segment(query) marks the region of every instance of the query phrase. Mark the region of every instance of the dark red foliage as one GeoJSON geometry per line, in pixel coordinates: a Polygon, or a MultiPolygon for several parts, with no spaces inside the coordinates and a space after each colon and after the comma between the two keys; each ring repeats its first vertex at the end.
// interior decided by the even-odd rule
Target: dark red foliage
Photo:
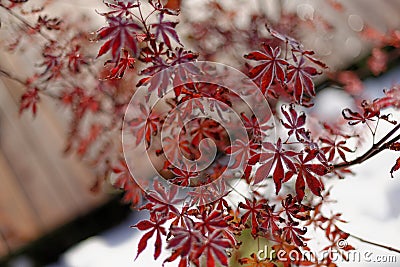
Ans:
{"type": "Polygon", "coordinates": [[[299,224],[300,223],[292,221],[294,222],[289,222],[283,229],[283,235],[286,241],[290,243],[292,242],[296,244],[298,246],[305,246],[302,236],[307,232],[307,229],[305,228],[299,228],[298,226],[299,224]]]}
{"type": "Polygon", "coordinates": [[[58,18],[48,18],[48,16],[46,15],[44,16],[39,16],[36,27],[39,32],[42,27],[43,27],[48,30],[60,30],[60,24],[63,22],[58,18]]]}
{"type": "Polygon", "coordinates": [[[260,229],[267,232],[267,233],[271,232],[273,236],[280,235],[281,233],[281,229],[279,225],[284,222],[284,219],[278,213],[274,211],[275,209],[275,205],[273,206],[268,205],[270,204],[265,204],[264,207],[258,215],[258,216],[260,223],[260,229]]]}
{"type": "Polygon", "coordinates": [[[138,7],[139,3],[135,1],[125,1],[107,0],[103,0],[103,2],[107,7],[111,9],[111,11],[105,13],[101,13],[101,15],[107,16],[111,16],[110,15],[119,17],[132,15],[132,9],[138,7]]]}
{"type": "Polygon", "coordinates": [[[170,181],[173,182],[175,184],[182,186],[186,186],[190,185],[191,181],[189,181],[193,178],[194,178],[198,177],[198,173],[197,173],[192,170],[184,170],[176,168],[171,168],[171,172],[176,176],[170,181]]]}
{"type": "Polygon", "coordinates": [[[368,121],[372,121],[377,118],[379,114],[379,110],[364,109],[364,112],[360,113],[355,111],[353,111],[348,108],[347,108],[342,111],[342,113],[343,117],[347,120],[349,125],[355,125],[359,123],[365,123],[368,121]]]}
{"type": "Polygon", "coordinates": [[[102,46],[99,51],[97,57],[99,57],[110,51],[112,55],[112,62],[118,62],[121,54],[121,50],[124,49],[128,52],[135,57],[137,57],[139,53],[139,33],[141,32],[142,28],[138,23],[130,19],[125,17],[117,16],[116,17],[107,15],[106,18],[108,26],[102,28],[97,31],[97,40],[107,40],[102,46]]]}
{"type": "Polygon", "coordinates": [[[87,65],[89,64],[89,60],[81,55],[81,47],[78,45],[77,45],[67,54],[68,62],[68,69],[73,73],[80,73],[82,66],[83,65],[87,65]]]}
{"type": "Polygon", "coordinates": [[[346,141],[344,140],[339,141],[333,140],[328,137],[326,138],[322,138],[321,136],[320,141],[325,145],[320,149],[328,156],[327,160],[331,162],[332,162],[335,157],[335,153],[337,152],[342,160],[346,162],[347,162],[345,154],[345,152],[355,152],[346,146],[346,141]]]}
{"type": "Polygon", "coordinates": [[[222,233],[219,231],[215,231],[209,235],[203,242],[196,251],[195,257],[199,259],[199,256],[204,255],[207,263],[206,267],[214,267],[218,263],[224,266],[228,266],[228,256],[225,250],[231,247],[231,244],[229,240],[223,237],[222,233]]]}
{"type": "Polygon", "coordinates": [[[295,219],[305,221],[303,220],[307,220],[310,218],[309,214],[312,209],[311,207],[305,205],[300,203],[300,204],[296,202],[295,198],[290,194],[283,200],[282,201],[282,207],[286,214],[289,221],[293,221],[295,219]]]}
{"type": "MultiPolygon", "coordinates": [[[[124,51],[124,57],[120,58],[120,60],[114,64],[116,65],[111,69],[110,73],[111,74],[105,78],[107,79],[118,79],[122,78],[124,74],[127,69],[133,69],[134,67],[135,59],[129,56],[128,52],[126,51],[124,51]]],[[[108,62],[111,63],[113,62],[108,62]]]]}
{"type": "Polygon", "coordinates": [[[159,16],[159,20],[158,23],[152,24],[152,27],[156,29],[155,36],[155,38],[159,38],[161,37],[163,41],[168,48],[172,49],[170,38],[171,36],[173,40],[175,40],[178,44],[182,45],[176,32],[175,28],[178,23],[178,22],[165,21],[164,19],[164,15],[162,12],[159,16]]]}
{"type": "Polygon", "coordinates": [[[241,222],[242,224],[246,224],[250,216],[251,230],[251,235],[256,236],[258,232],[258,222],[257,218],[264,208],[264,204],[266,204],[266,200],[264,199],[257,201],[254,197],[253,201],[246,198],[245,201],[247,202],[243,203],[239,203],[239,208],[246,210],[246,211],[241,217],[241,222]]]}
{"type": "Polygon", "coordinates": [[[296,188],[297,200],[300,201],[304,198],[305,192],[305,184],[306,182],[312,193],[318,196],[321,196],[321,191],[325,188],[322,182],[318,176],[322,176],[328,173],[328,169],[324,165],[320,164],[311,163],[312,160],[316,158],[318,151],[312,149],[305,157],[302,155],[298,155],[298,160],[295,164],[297,171],[296,188]]]}
{"type": "Polygon", "coordinates": [[[283,83],[285,80],[285,66],[288,65],[288,62],[280,58],[281,50],[279,47],[273,48],[267,44],[263,44],[263,46],[265,53],[259,51],[250,53],[247,55],[245,55],[245,58],[252,60],[260,61],[260,64],[251,69],[249,73],[250,78],[254,79],[259,82],[262,92],[265,93],[267,89],[271,86],[272,82],[276,79],[276,81],[283,83]]]}
{"type": "Polygon", "coordinates": [[[37,109],[37,104],[40,99],[39,92],[38,88],[31,88],[21,96],[21,99],[19,111],[20,115],[24,110],[31,108],[33,115],[36,115],[37,109]]]}
{"type": "Polygon", "coordinates": [[[139,106],[141,113],[142,113],[140,118],[136,118],[130,121],[128,121],[129,129],[132,130],[132,134],[137,137],[136,138],[136,144],[138,144],[144,140],[149,146],[151,139],[151,137],[157,133],[160,121],[158,115],[155,114],[150,112],[147,108],[147,106],[140,104],[139,106]]]}
{"type": "Polygon", "coordinates": [[[141,203],[142,199],[142,193],[141,189],[134,179],[131,175],[125,161],[124,160],[120,160],[120,162],[119,166],[113,167],[112,170],[117,176],[116,180],[114,183],[114,187],[115,187],[124,191],[124,195],[123,200],[125,203],[130,203],[133,205],[131,206],[136,206],[141,203]]]}
{"type": "Polygon", "coordinates": [[[203,238],[199,230],[195,230],[192,220],[188,219],[185,222],[185,227],[180,227],[172,226],[170,232],[172,238],[168,240],[168,248],[173,250],[172,255],[166,259],[165,262],[171,262],[175,261],[178,257],[182,257],[178,266],[180,267],[187,266],[189,262],[189,254],[193,254],[193,252],[200,244],[203,238]]]}
{"type": "Polygon", "coordinates": [[[281,139],[278,139],[276,146],[270,143],[264,144],[263,147],[270,151],[265,154],[266,161],[261,164],[263,164],[257,171],[255,175],[255,179],[256,183],[266,178],[263,173],[265,173],[264,168],[271,168],[272,165],[274,165],[272,177],[274,181],[277,195],[280,190],[283,183],[289,180],[296,171],[296,168],[292,158],[298,154],[297,152],[284,150],[283,148],[281,139]],[[284,165],[290,172],[285,173],[284,165]]]}
{"type": "Polygon", "coordinates": [[[43,53],[44,61],[38,66],[43,67],[45,67],[44,71],[39,75],[46,80],[51,80],[49,79],[57,78],[61,75],[61,71],[63,67],[63,64],[60,58],[61,57],[57,55],[53,55],[47,52],[43,53]]]}
{"type": "MultiPolygon", "coordinates": [[[[40,59],[28,80],[0,68],[0,75],[15,81],[26,88],[21,97],[19,112],[30,110],[35,116],[39,100],[50,99],[61,105],[68,118],[68,137],[65,151],[75,153],[82,160],[89,163],[96,175],[96,189],[100,188],[100,181],[111,179],[115,188],[125,192],[121,200],[149,213],[149,219],[142,219],[133,227],[144,233],[139,242],[136,259],[150,244],[150,239],[154,237],[154,260],[160,257],[163,244],[171,252],[162,265],[174,264],[180,267],[197,266],[228,266],[230,259],[246,266],[336,266],[329,255],[317,262],[311,259],[289,259],[290,252],[308,252],[306,231],[322,232],[328,244],[322,251],[340,250],[337,242],[351,236],[339,228],[337,224],[345,222],[337,212],[325,214],[326,204],[332,202],[324,185],[328,179],[342,179],[352,173],[351,166],[363,162],[385,150],[400,151],[398,131],[400,127],[386,110],[400,108],[400,86],[395,84],[379,98],[371,101],[362,101],[363,86],[358,73],[366,73],[358,68],[326,74],[327,65],[319,59],[316,53],[302,46],[303,33],[320,27],[330,35],[336,29],[315,10],[313,20],[299,18],[296,10],[282,9],[273,17],[257,8],[244,18],[239,5],[227,5],[219,0],[204,1],[204,16],[196,19],[185,13],[186,6],[191,7],[191,1],[184,2],[182,15],[179,10],[182,1],[163,1],[159,0],[137,1],[103,0],[106,11],[98,13],[107,23],[96,31],[94,41],[100,42],[100,48],[90,41],[86,18],[78,20],[66,16],[56,17],[45,14],[46,6],[28,11],[23,0],[0,1],[0,10],[5,12],[17,39],[7,46],[18,54],[23,54],[26,43],[38,43],[40,59]],[[316,94],[325,84],[343,88],[354,102],[352,108],[343,108],[341,119],[327,122],[320,118],[317,110],[308,111],[316,94]],[[143,190],[142,177],[133,177],[124,158],[125,144],[121,145],[121,131],[124,127],[135,138],[131,145],[145,144],[147,155],[155,165],[142,167],[154,168],[165,181],[149,180],[143,190]],[[220,83],[225,80],[200,60],[230,62],[249,76],[244,82],[251,84],[255,90],[240,87],[241,92],[233,92],[220,83]],[[262,262],[252,251],[243,256],[238,249],[250,242],[266,239],[273,249],[286,251],[286,258],[275,257],[262,262]],[[360,146],[364,141],[362,132],[366,128],[372,135],[373,143],[370,149],[351,160],[347,155],[354,152],[350,137],[360,146]],[[216,157],[201,171],[195,165],[183,166],[183,160],[205,163],[213,141],[216,157]],[[376,134],[380,120],[391,123],[393,129],[378,140],[376,134]],[[144,92],[145,97],[142,102],[130,104],[132,93],[144,92]],[[148,105],[152,96],[158,95],[161,105],[151,109],[148,105]],[[324,72],[328,80],[316,86],[313,79],[324,72]],[[216,79],[208,82],[195,82],[200,75],[207,75],[216,79]],[[255,111],[263,103],[269,103],[261,108],[268,111],[260,119],[255,111]],[[131,104],[138,116],[123,115],[131,104]],[[252,239],[241,243],[238,238],[247,234],[248,228],[252,239]],[[178,14],[187,27],[178,27],[178,14]],[[189,42],[194,52],[183,46],[189,42]],[[231,113],[235,113],[237,121],[231,120],[231,113]],[[241,100],[255,98],[251,103],[241,100]],[[230,174],[231,169],[241,170],[230,174]]],[[[375,75],[385,72],[392,57],[399,54],[400,36],[398,30],[390,30],[385,34],[366,26],[361,34],[374,45],[367,63],[370,72],[375,75]]],[[[337,12],[344,12],[345,7],[333,0],[326,1],[337,12]]],[[[400,169],[400,157],[390,171],[391,175],[400,169]]],[[[355,249],[348,244],[342,251],[355,249]]]]}
{"type": "Polygon", "coordinates": [[[294,88],[294,98],[298,103],[302,104],[305,95],[310,96],[315,96],[314,84],[311,78],[319,74],[317,70],[313,67],[306,65],[305,57],[301,56],[299,58],[294,55],[293,57],[296,65],[290,65],[288,68],[288,75],[287,73],[289,83],[292,83],[294,88]]]}
{"type": "Polygon", "coordinates": [[[306,114],[302,111],[299,115],[292,104],[291,104],[287,110],[287,106],[283,105],[282,104],[281,111],[284,116],[286,120],[286,122],[281,120],[282,125],[287,129],[289,130],[288,135],[290,136],[294,134],[295,134],[296,139],[300,141],[300,140],[304,139],[304,137],[306,133],[306,131],[304,127],[306,122],[306,114]]]}
{"type": "Polygon", "coordinates": [[[166,222],[166,218],[160,217],[162,216],[158,216],[154,215],[156,216],[151,216],[150,220],[145,220],[141,221],[135,225],[131,226],[136,228],[139,230],[144,231],[149,230],[141,239],[139,242],[138,248],[138,252],[136,258],[140,255],[146,247],[147,245],[148,240],[155,234],[156,234],[156,240],[154,245],[155,247],[154,255],[154,259],[156,259],[160,256],[161,252],[162,244],[161,235],[166,235],[166,231],[164,227],[162,225],[166,222]]]}

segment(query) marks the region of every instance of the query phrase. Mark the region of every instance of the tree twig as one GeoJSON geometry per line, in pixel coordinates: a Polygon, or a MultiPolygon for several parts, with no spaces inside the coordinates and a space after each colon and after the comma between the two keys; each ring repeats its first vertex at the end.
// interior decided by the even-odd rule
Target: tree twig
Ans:
{"type": "Polygon", "coordinates": [[[400,253],[400,250],[393,247],[377,243],[370,241],[364,239],[359,237],[352,234],[350,234],[351,237],[360,241],[364,243],[365,243],[379,247],[392,251],[399,253],[400,253]]]}
{"type": "Polygon", "coordinates": [[[0,68],[0,75],[1,75],[7,78],[17,82],[21,84],[22,85],[26,85],[26,83],[21,79],[0,68]]]}
{"type": "Polygon", "coordinates": [[[0,7],[4,9],[12,16],[17,19],[21,22],[27,27],[35,31],[46,40],[50,42],[54,42],[54,41],[51,37],[37,29],[37,28],[33,26],[24,18],[12,10],[1,3],[0,2],[0,7]]]}
{"type": "Polygon", "coordinates": [[[362,155],[353,160],[348,162],[344,162],[337,164],[333,165],[333,168],[336,169],[347,167],[361,163],[376,155],[384,150],[389,148],[391,144],[392,144],[399,140],[400,139],[400,135],[398,135],[392,139],[388,141],[387,140],[395,134],[400,128],[400,124],[399,124],[395,127],[388,133],[379,141],[376,143],[367,151],[362,155]]]}

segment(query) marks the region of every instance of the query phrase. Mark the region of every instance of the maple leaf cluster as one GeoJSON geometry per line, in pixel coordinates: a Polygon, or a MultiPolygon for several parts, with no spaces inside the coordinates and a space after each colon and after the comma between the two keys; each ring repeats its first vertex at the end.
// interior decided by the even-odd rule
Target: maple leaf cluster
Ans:
{"type": "MultiPolygon", "coordinates": [[[[180,12],[176,8],[180,1],[136,0],[104,0],[104,12],[96,11],[106,22],[91,36],[80,20],[75,21],[43,14],[43,9],[24,10],[25,1],[0,1],[0,7],[21,25],[15,31],[18,40],[8,45],[9,50],[17,51],[24,41],[37,37],[40,42],[39,61],[35,66],[35,72],[25,80],[1,73],[25,86],[26,90],[21,96],[20,111],[30,111],[35,115],[41,100],[53,98],[67,114],[69,131],[64,151],[76,154],[93,167],[97,178],[92,190],[99,190],[102,181],[110,179],[114,186],[124,192],[123,201],[148,213],[149,217],[132,226],[143,232],[138,247],[137,257],[150,245],[154,247],[154,259],[158,259],[164,247],[171,252],[162,264],[183,266],[228,266],[231,260],[247,266],[337,266],[328,254],[321,261],[302,259],[292,263],[290,259],[273,258],[261,262],[254,253],[242,256],[240,238],[248,232],[253,240],[266,239],[275,250],[306,252],[311,249],[307,244],[315,231],[322,231],[328,244],[322,251],[355,249],[351,246],[338,249],[338,242],[350,236],[337,225],[345,222],[339,212],[329,216],[322,210],[331,199],[325,185],[328,179],[342,178],[351,173],[350,166],[366,161],[384,150],[400,151],[399,125],[386,110],[400,108],[400,88],[397,84],[384,91],[384,96],[372,101],[361,100],[362,83],[354,70],[327,74],[327,67],[312,50],[304,48],[300,41],[299,27],[318,27],[305,22],[289,11],[281,12],[279,21],[260,13],[251,14],[246,28],[229,22],[240,16],[216,0],[207,2],[209,13],[199,22],[183,14],[183,21],[190,26],[188,39],[178,31],[180,12]],[[198,59],[218,60],[222,54],[233,61],[254,84],[262,99],[269,103],[275,123],[267,116],[260,118],[243,104],[241,97],[258,95],[249,90],[240,95],[219,84],[218,78],[210,82],[194,82],[196,75],[205,74],[211,76],[215,73],[198,59]],[[310,110],[318,90],[314,79],[323,73],[346,91],[354,102],[354,107],[343,109],[342,116],[333,122],[322,121],[310,110]],[[132,147],[145,143],[146,152],[155,161],[154,167],[172,187],[154,181],[148,191],[138,181],[144,177],[133,177],[128,162],[124,160],[120,131],[125,127],[133,139],[132,147]],[[210,138],[215,146],[215,160],[202,171],[193,167],[183,168],[175,163],[182,154],[189,161],[204,160],[204,152],[212,150],[210,138]],[[145,101],[133,104],[137,117],[123,119],[133,93],[141,89],[147,93],[145,101]],[[354,143],[366,141],[360,132],[371,132],[373,143],[371,148],[356,158],[354,143]],[[244,165],[243,173],[229,178],[234,183],[217,182],[226,170],[244,165]],[[375,140],[380,120],[388,123],[394,128],[380,140],[375,140]],[[164,100],[162,108],[149,109],[148,104],[152,92],[164,100]],[[178,187],[195,187],[190,196],[190,201],[182,201],[178,187]],[[233,125],[228,116],[233,111],[240,121],[233,125]],[[228,125],[235,133],[233,140],[223,125],[228,125]],[[193,43],[194,52],[184,47],[185,41],[193,43]],[[213,112],[220,122],[206,116],[206,112],[213,112]],[[35,21],[21,20],[23,16],[35,17],[35,21]],[[226,188],[233,184],[245,189],[226,188]],[[176,113],[171,118],[163,110],[176,113]],[[181,118],[191,118],[185,125],[181,118]],[[274,131],[278,133],[277,139],[272,138],[274,131]],[[240,128],[247,137],[242,139],[240,128]]],[[[388,59],[387,46],[394,50],[400,47],[398,30],[383,34],[369,28],[361,33],[368,38],[378,40],[367,65],[375,76],[386,70],[388,59]]],[[[321,17],[315,17],[315,23],[330,31],[333,27],[321,17]]],[[[391,175],[400,169],[400,158],[390,171],[391,175]]],[[[337,10],[343,10],[342,6],[330,3],[337,10]]]]}

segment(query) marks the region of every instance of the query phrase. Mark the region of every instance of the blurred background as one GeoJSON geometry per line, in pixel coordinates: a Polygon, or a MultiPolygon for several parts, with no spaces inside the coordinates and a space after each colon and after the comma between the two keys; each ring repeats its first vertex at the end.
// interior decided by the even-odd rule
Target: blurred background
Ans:
{"type": "MultiPolygon", "coordinates": [[[[147,250],[134,262],[140,233],[128,227],[147,214],[131,211],[128,205],[121,204],[121,195],[106,185],[96,192],[92,191],[94,180],[92,169],[76,157],[63,154],[66,131],[65,115],[59,108],[48,101],[40,104],[40,111],[35,118],[25,115],[19,116],[19,99],[25,88],[0,75],[0,266],[28,267],[33,266],[69,267],[104,266],[161,266],[162,260],[154,263],[151,249],[147,250]]],[[[227,0],[221,2],[236,9],[244,20],[254,11],[264,12],[273,18],[280,7],[289,10],[306,22],[322,18],[334,26],[334,30],[320,35],[321,29],[307,29],[300,34],[306,48],[314,49],[320,58],[334,70],[347,69],[366,64],[365,57],[371,54],[371,43],[364,40],[360,34],[368,26],[383,31],[400,28],[400,0],[307,1],[227,0]]],[[[336,182],[331,196],[337,200],[336,209],[343,212],[343,216],[350,223],[342,225],[344,230],[374,241],[400,248],[400,183],[398,179],[391,179],[388,171],[396,159],[396,155],[385,153],[354,169],[355,176],[336,182]]],[[[105,10],[100,1],[54,1],[48,8],[61,16],[89,16],[93,30],[101,27],[105,22],[94,10],[105,10]]],[[[368,97],[374,98],[382,95],[382,90],[400,82],[399,58],[390,58],[390,71],[376,78],[370,73],[361,73],[368,97]]],[[[341,110],[346,104],[347,92],[328,86],[317,95],[315,109],[329,117],[341,116],[341,110]]],[[[183,16],[178,30],[184,33],[190,31],[185,23],[188,19],[199,22],[207,18],[207,1],[199,0],[171,1],[171,5],[181,8],[183,16]]],[[[17,53],[11,54],[0,50],[0,66],[17,73],[30,74],[36,58],[22,57],[17,53]]],[[[353,240],[356,248],[382,255],[389,252],[353,240]]],[[[202,43],[189,35],[183,43],[195,51],[205,49],[202,43]]],[[[236,61],[227,54],[222,59],[210,52],[210,59],[236,65],[236,61]]],[[[397,263],[368,263],[369,266],[399,266],[400,256],[397,263]]],[[[8,40],[7,30],[3,26],[0,30],[1,43],[8,40]]],[[[0,8],[1,21],[5,14],[0,8]]],[[[239,21],[238,28],[247,21],[239,21]]],[[[355,262],[342,265],[354,266],[355,262]]],[[[367,266],[364,261],[358,266],[367,266]]]]}

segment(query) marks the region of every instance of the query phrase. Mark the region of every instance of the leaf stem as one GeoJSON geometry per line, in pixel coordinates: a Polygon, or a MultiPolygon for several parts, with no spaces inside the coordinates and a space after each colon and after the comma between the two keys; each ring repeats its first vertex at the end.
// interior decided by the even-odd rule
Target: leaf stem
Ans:
{"type": "Polygon", "coordinates": [[[146,25],[146,20],[144,18],[141,8],[141,3],[142,2],[138,1],[138,9],[140,17],[140,19],[145,29],[147,36],[150,37],[150,31],[147,24],[146,25]]]}

